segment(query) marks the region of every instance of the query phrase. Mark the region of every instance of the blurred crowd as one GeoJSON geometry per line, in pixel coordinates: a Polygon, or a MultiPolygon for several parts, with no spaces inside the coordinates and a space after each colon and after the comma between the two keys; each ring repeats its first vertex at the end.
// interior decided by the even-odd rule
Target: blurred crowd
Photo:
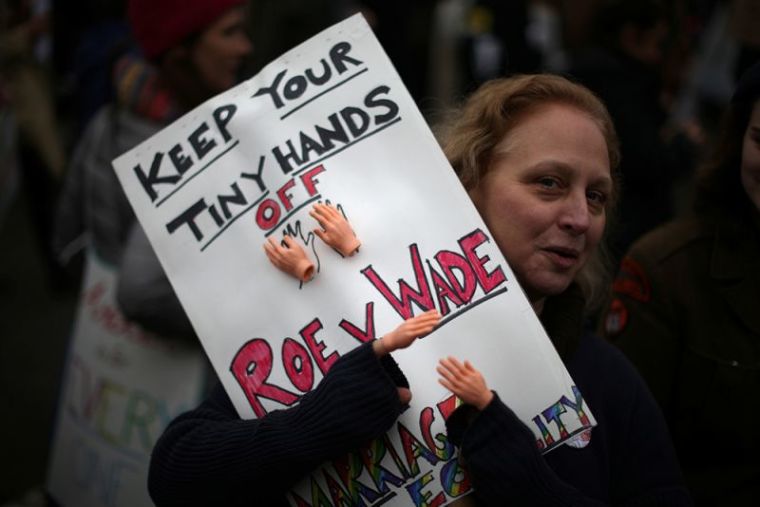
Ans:
{"type": "MultiPolygon", "coordinates": [[[[756,31],[760,7],[750,0],[691,0],[626,2],[603,0],[524,0],[520,1],[466,0],[375,1],[323,0],[313,2],[250,0],[247,26],[254,48],[247,58],[239,79],[250,77],[268,62],[327,26],[359,10],[366,16],[424,115],[433,121],[480,84],[494,77],[546,71],[573,77],[599,95],[610,109],[622,140],[625,198],[620,210],[614,249],[620,255],[636,237],[685,210],[693,172],[705,155],[736,78],[760,53],[760,39],[756,31]]],[[[30,192],[30,208],[40,248],[45,252],[52,286],[67,283],[49,249],[52,208],[70,156],[84,128],[97,109],[115,97],[113,64],[132,47],[124,1],[4,0],[0,5],[0,127],[3,131],[0,206],[0,224],[15,192],[30,192]]]]}
{"type": "MultiPolygon", "coordinates": [[[[244,28],[252,43],[239,51],[244,62],[236,78],[246,80],[280,54],[354,12],[363,12],[424,116],[433,124],[471,92],[490,79],[518,74],[548,72],[561,74],[592,89],[607,105],[620,138],[622,195],[615,217],[609,247],[612,265],[618,267],[633,244],[648,232],[675,219],[689,216],[698,173],[716,144],[723,117],[740,75],[760,58],[760,3],[755,0],[384,0],[247,0],[244,28]]],[[[127,0],[0,0],[0,235],[6,243],[7,218],[22,195],[34,234],[35,248],[43,260],[47,291],[77,294],[82,273],[84,243],[74,234],[54,249],[53,232],[57,207],[76,150],[103,106],[124,97],[124,74],[141,72],[129,58],[138,50],[128,21],[127,0]]],[[[150,110],[145,115],[166,122],[221,90],[194,90],[178,100],[180,110],[150,110]]],[[[44,482],[45,469],[31,472],[35,483],[2,484],[0,504],[12,501],[44,482]]],[[[13,297],[15,288],[0,286],[0,306],[13,297]]],[[[167,334],[183,334],[188,324],[179,316],[180,330],[152,326],[167,334]]],[[[610,335],[620,331],[620,322],[611,323],[606,321],[610,335]]],[[[132,234],[127,226],[118,232],[120,237],[132,234]]],[[[50,386],[59,381],[51,372],[50,386]]]]}

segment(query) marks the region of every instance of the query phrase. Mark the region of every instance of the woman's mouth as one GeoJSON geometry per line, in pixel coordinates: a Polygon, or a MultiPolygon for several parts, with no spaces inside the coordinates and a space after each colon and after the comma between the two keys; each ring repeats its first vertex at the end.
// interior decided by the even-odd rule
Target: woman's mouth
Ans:
{"type": "Polygon", "coordinates": [[[580,251],[576,249],[563,247],[547,247],[542,250],[553,263],[559,267],[566,269],[573,267],[578,263],[580,256],[580,251]]]}

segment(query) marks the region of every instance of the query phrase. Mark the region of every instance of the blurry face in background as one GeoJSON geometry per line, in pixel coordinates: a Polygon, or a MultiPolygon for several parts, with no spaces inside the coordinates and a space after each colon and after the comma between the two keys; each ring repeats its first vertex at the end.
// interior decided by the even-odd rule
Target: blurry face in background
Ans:
{"type": "Polygon", "coordinates": [[[191,51],[191,59],[200,77],[208,89],[215,93],[224,91],[236,84],[239,71],[246,57],[250,54],[252,47],[250,40],[245,31],[245,17],[243,7],[238,7],[230,10],[221,16],[200,35],[193,45],[191,51]]]}
{"type": "Polygon", "coordinates": [[[760,100],[755,102],[747,129],[746,129],[743,142],[741,169],[741,179],[743,187],[756,209],[760,210],[760,100]]]}
{"type": "Polygon", "coordinates": [[[539,312],[546,297],[561,293],[568,287],[596,249],[605,229],[605,203],[613,188],[606,142],[600,129],[588,115],[573,107],[557,103],[543,105],[525,114],[497,147],[489,170],[470,194],[483,219],[533,305],[539,312]]]}
{"type": "Polygon", "coordinates": [[[621,41],[621,45],[624,51],[633,58],[646,65],[655,66],[662,62],[664,55],[663,50],[668,33],[668,27],[665,21],[659,21],[654,26],[646,28],[641,28],[631,24],[626,25],[622,30],[621,41]]]}

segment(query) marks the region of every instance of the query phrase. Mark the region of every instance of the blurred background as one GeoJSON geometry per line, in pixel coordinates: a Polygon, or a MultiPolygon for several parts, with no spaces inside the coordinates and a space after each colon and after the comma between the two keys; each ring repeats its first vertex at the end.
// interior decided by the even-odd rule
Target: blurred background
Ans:
{"type": "MultiPolygon", "coordinates": [[[[248,27],[254,48],[241,79],[247,79],[279,54],[359,10],[367,18],[425,117],[433,123],[479,84],[491,78],[518,73],[551,72],[564,74],[589,86],[608,104],[622,140],[624,196],[611,246],[619,256],[634,239],[655,226],[685,213],[695,170],[709,152],[721,113],[731,94],[738,73],[760,57],[760,3],[756,0],[614,0],[310,0],[251,0],[248,27]]],[[[0,505],[30,505],[40,502],[59,385],[74,318],[82,266],[82,254],[74,249],[56,257],[50,244],[56,203],[74,146],[95,110],[113,98],[111,65],[130,43],[124,0],[0,0],[0,363],[2,416],[0,420],[0,505]]]]}

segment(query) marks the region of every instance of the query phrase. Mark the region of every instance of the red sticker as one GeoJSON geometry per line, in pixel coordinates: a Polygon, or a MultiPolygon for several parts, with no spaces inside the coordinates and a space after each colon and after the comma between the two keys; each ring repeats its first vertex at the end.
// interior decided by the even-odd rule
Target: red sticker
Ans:
{"type": "Polygon", "coordinates": [[[628,311],[621,299],[615,298],[611,304],[605,319],[605,330],[608,336],[615,336],[624,330],[628,320],[628,311]]]}
{"type": "Polygon", "coordinates": [[[620,271],[616,279],[613,284],[613,290],[618,294],[625,295],[642,302],[648,302],[651,298],[651,289],[649,281],[641,265],[630,257],[627,257],[622,260],[620,271]]]}

